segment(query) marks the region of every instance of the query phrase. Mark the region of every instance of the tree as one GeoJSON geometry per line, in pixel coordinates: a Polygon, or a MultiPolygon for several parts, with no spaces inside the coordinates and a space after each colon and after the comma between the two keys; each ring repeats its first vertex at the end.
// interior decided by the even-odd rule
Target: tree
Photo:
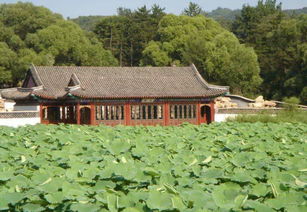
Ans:
{"type": "Polygon", "coordinates": [[[258,87],[261,83],[261,79],[259,75],[259,66],[257,61],[257,57],[253,49],[239,43],[238,39],[234,35],[223,28],[216,22],[211,19],[200,16],[195,17],[168,15],[161,20],[159,25],[158,34],[159,40],[150,42],[143,52],[143,58],[141,62],[142,65],[162,66],[173,65],[189,65],[193,63],[197,66],[200,72],[205,78],[214,83],[230,85],[233,92],[240,94],[251,95],[257,92],[258,87]]]}
{"type": "Polygon", "coordinates": [[[141,62],[141,65],[150,65],[159,66],[163,66],[171,64],[172,60],[171,59],[166,51],[161,51],[160,45],[158,42],[150,41],[148,44],[148,45],[143,52],[143,58],[141,62]]]}
{"type": "Polygon", "coordinates": [[[202,8],[197,4],[192,2],[189,2],[189,6],[188,7],[184,9],[183,14],[184,15],[190,16],[191,17],[199,15],[201,15],[203,12],[202,8]]]}
{"type": "Polygon", "coordinates": [[[241,41],[250,43],[254,41],[255,41],[254,33],[254,29],[255,29],[258,23],[262,23],[261,21],[265,17],[269,15],[277,14],[282,15],[281,4],[277,4],[275,0],[265,0],[265,3],[263,0],[259,0],[257,5],[258,6],[254,7],[248,5],[244,5],[241,11],[241,13],[235,20],[232,27],[232,31],[241,41]]]}
{"type": "Polygon", "coordinates": [[[0,63],[0,87],[10,87],[19,85],[31,63],[38,65],[87,65],[106,66],[117,65],[117,61],[110,52],[104,49],[97,39],[89,36],[78,26],[70,21],[66,21],[59,15],[54,13],[43,7],[37,7],[30,3],[19,3],[15,4],[0,4],[0,63]]]}
{"type": "Polygon", "coordinates": [[[302,92],[300,94],[300,100],[302,104],[307,104],[307,86],[305,86],[302,90],[302,92]]]}
{"type": "Polygon", "coordinates": [[[7,44],[3,42],[0,42],[0,89],[1,87],[3,88],[5,84],[7,84],[11,82],[12,73],[11,71],[14,67],[14,62],[15,62],[17,57],[15,53],[11,50],[9,48],[7,44]]]}
{"type": "Polygon", "coordinates": [[[42,29],[63,19],[61,15],[52,13],[51,11],[46,8],[42,7],[35,6],[30,3],[23,3],[19,2],[15,4],[4,4],[0,5],[0,21],[6,26],[12,28],[16,35],[17,35],[22,39],[26,38],[27,33],[33,33],[40,29],[42,29]]]}
{"type": "Polygon", "coordinates": [[[125,16],[112,16],[102,19],[95,27],[94,32],[95,34],[107,49],[110,50],[115,57],[118,58],[120,66],[127,65],[129,64],[129,47],[127,41],[127,32],[129,24],[129,19],[125,16]]]}
{"type": "Polygon", "coordinates": [[[131,9],[120,7],[117,9],[117,12],[118,16],[130,16],[132,13],[131,9]]]}
{"type": "Polygon", "coordinates": [[[118,16],[107,17],[100,21],[95,27],[94,31],[100,41],[102,41],[105,47],[112,52],[119,61],[121,66],[138,66],[142,57],[142,53],[144,49],[149,42],[155,38],[158,25],[161,19],[165,15],[164,8],[162,8],[157,5],[153,5],[153,6],[150,10],[145,6],[133,11],[127,9],[121,8],[118,9],[118,16]]]}
{"type": "Polygon", "coordinates": [[[285,97],[290,97],[292,96],[299,97],[303,91],[304,87],[307,83],[306,50],[307,24],[307,15],[298,17],[291,18],[282,13],[281,5],[272,0],[268,0],[264,2],[259,0],[257,7],[244,6],[240,16],[238,16],[233,26],[234,33],[247,45],[253,47],[257,53],[261,70],[260,74],[263,79],[261,90],[264,96],[269,99],[281,100],[285,97]]]}
{"type": "Polygon", "coordinates": [[[112,57],[111,53],[105,50],[99,45],[93,45],[85,35],[78,25],[72,22],[66,21],[62,21],[50,26],[33,34],[29,34],[25,42],[34,49],[37,53],[41,53],[45,55],[50,53],[55,59],[55,65],[93,65],[97,66],[104,65],[111,66],[117,64],[116,60],[112,57]]]}
{"type": "Polygon", "coordinates": [[[156,4],[154,4],[151,9],[153,19],[159,22],[161,19],[165,14],[165,8],[163,8],[156,4]]]}

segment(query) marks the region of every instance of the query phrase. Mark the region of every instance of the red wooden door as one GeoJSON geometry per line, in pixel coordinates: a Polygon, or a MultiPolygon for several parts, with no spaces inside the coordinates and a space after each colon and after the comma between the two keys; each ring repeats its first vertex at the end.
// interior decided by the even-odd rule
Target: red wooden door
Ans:
{"type": "Polygon", "coordinates": [[[213,121],[212,117],[211,108],[209,105],[202,105],[200,109],[200,123],[206,123],[208,124],[212,122],[213,121]]]}
{"type": "Polygon", "coordinates": [[[200,123],[202,124],[203,123],[207,123],[206,111],[206,107],[208,106],[201,106],[200,109],[200,123]]]}
{"type": "Polygon", "coordinates": [[[82,107],[80,110],[80,124],[83,125],[87,125],[91,124],[91,109],[88,107],[82,107]]]}

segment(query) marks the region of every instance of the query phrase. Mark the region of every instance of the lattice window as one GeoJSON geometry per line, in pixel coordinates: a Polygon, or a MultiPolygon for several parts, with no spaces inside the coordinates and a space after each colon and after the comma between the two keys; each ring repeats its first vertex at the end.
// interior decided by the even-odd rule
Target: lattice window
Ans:
{"type": "Polygon", "coordinates": [[[174,105],[170,105],[170,119],[195,119],[196,117],[196,105],[194,104],[172,104],[174,105]]]}
{"type": "Polygon", "coordinates": [[[96,120],[124,120],[124,106],[122,105],[97,105],[96,108],[96,120]]]}
{"type": "Polygon", "coordinates": [[[134,120],[152,120],[163,119],[163,105],[131,105],[131,119],[134,120]]]}

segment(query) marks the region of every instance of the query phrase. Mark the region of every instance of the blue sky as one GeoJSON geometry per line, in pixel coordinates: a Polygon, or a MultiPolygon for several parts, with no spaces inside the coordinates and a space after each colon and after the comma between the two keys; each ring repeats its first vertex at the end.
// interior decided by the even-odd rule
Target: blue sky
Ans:
{"type": "MultiPolygon", "coordinates": [[[[31,2],[37,5],[44,6],[50,9],[54,12],[62,14],[65,17],[69,17],[73,18],[78,16],[91,15],[109,15],[116,14],[116,9],[119,7],[124,7],[134,9],[140,7],[144,5],[150,6],[156,3],[162,7],[165,7],[167,12],[171,13],[178,14],[187,6],[189,1],[195,2],[202,6],[205,11],[210,11],[219,7],[224,7],[228,8],[235,9],[241,8],[243,4],[255,5],[258,0],[28,0],[26,1],[31,2]]],[[[284,9],[294,9],[298,8],[307,7],[307,0],[281,0],[278,2],[282,2],[284,9]]],[[[19,1],[17,0],[0,0],[0,3],[15,3],[19,1]]],[[[23,0],[18,0],[21,1],[26,2],[23,0]]]]}

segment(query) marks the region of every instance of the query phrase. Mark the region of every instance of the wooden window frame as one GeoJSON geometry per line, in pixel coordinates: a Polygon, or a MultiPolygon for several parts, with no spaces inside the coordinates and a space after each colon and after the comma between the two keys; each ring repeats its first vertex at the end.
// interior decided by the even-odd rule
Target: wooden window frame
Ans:
{"type": "Polygon", "coordinates": [[[163,109],[164,105],[162,104],[131,104],[130,107],[130,111],[131,113],[130,118],[132,121],[139,120],[145,121],[148,120],[163,120],[164,116],[163,111],[165,110],[163,109]]]}
{"type": "Polygon", "coordinates": [[[125,105],[123,104],[97,104],[95,108],[95,116],[97,121],[121,121],[125,120],[125,105]]]}
{"type": "Polygon", "coordinates": [[[172,120],[184,120],[195,119],[197,118],[196,113],[196,108],[197,108],[196,104],[189,104],[181,103],[177,103],[175,104],[171,104],[169,105],[169,109],[170,113],[169,114],[169,118],[172,120]]]}

